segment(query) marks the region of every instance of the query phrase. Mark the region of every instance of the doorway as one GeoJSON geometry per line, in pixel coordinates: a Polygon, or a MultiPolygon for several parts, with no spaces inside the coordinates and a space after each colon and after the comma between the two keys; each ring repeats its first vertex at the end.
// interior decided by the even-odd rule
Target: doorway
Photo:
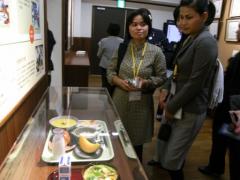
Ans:
{"type": "Polygon", "coordinates": [[[133,10],[129,9],[124,9],[112,7],[94,6],[93,5],[92,26],[92,34],[91,47],[91,51],[90,64],[91,64],[90,68],[91,74],[100,74],[99,64],[100,60],[97,56],[98,46],[98,42],[103,38],[108,36],[107,32],[107,28],[110,23],[120,24],[118,25],[121,27],[119,37],[120,37],[124,38],[125,32],[126,17],[133,10]]]}

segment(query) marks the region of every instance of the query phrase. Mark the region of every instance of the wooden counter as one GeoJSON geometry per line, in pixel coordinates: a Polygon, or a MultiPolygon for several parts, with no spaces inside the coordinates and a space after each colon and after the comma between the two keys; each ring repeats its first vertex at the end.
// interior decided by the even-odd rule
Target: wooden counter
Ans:
{"type": "Polygon", "coordinates": [[[64,78],[64,86],[68,86],[87,87],[88,85],[88,79],[90,64],[89,58],[87,53],[82,55],[76,55],[76,52],[70,51],[69,51],[65,53],[64,72],[63,74],[64,78]]]}
{"type": "MultiPolygon", "coordinates": [[[[46,180],[51,173],[58,168],[56,164],[50,164],[43,161],[41,157],[46,139],[50,128],[48,120],[58,115],[59,113],[68,114],[76,117],[80,120],[87,120],[85,119],[94,120],[102,120],[106,123],[113,148],[114,153],[114,157],[108,161],[102,163],[108,163],[116,168],[120,176],[121,180],[146,180],[147,178],[142,166],[138,159],[133,157],[129,157],[125,152],[123,148],[124,146],[119,139],[120,135],[114,125],[115,122],[120,120],[119,116],[114,107],[111,99],[105,88],[87,88],[65,87],[61,88],[51,87],[50,90],[47,90],[41,100],[38,106],[15,143],[10,152],[0,167],[0,180],[14,180],[18,179],[31,180],[46,180]]],[[[72,164],[72,168],[78,169],[86,167],[90,162],[79,162],[72,164]]],[[[133,150],[130,142],[126,145],[133,150]]],[[[136,158],[136,155],[134,151],[133,152],[136,158]]]]}

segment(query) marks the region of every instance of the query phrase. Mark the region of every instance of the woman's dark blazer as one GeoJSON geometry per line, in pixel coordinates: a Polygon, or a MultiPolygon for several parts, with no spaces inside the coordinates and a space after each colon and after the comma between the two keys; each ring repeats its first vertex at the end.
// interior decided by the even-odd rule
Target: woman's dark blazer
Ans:
{"type": "Polygon", "coordinates": [[[206,26],[199,34],[187,41],[179,51],[175,59],[175,63],[178,65],[178,70],[175,82],[176,82],[176,92],[172,99],[167,103],[167,110],[171,113],[175,114],[176,111],[181,108],[186,112],[199,114],[205,112],[208,106],[209,92],[210,83],[211,83],[218,53],[218,49],[216,40],[208,31],[206,26]]]}

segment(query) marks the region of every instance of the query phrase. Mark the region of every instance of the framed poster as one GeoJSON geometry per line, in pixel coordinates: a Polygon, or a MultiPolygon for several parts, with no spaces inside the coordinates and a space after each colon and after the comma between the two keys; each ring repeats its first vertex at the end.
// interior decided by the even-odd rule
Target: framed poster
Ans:
{"type": "Polygon", "coordinates": [[[238,29],[240,21],[240,17],[239,19],[227,19],[226,25],[225,40],[226,41],[237,42],[237,37],[236,32],[238,29]]]}
{"type": "Polygon", "coordinates": [[[236,17],[240,16],[240,0],[232,0],[231,3],[230,11],[229,16],[230,17],[236,17]]]}
{"type": "Polygon", "coordinates": [[[209,31],[217,40],[219,36],[219,20],[214,20],[210,26],[209,27],[209,31]]]}
{"type": "Polygon", "coordinates": [[[220,18],[221,17],[223,2],[223,0],[213,0],[212,2],[214,3],[216,10],[215,18],[220,18]]]}
{"type": "Polygon", "coordinates": [[[1,83],[0,92],[0,126],[4,120],[22,100],[27,94],[40,80],[45,74],[45,55],[44,32],[44,0],[10,0],[6,1],[0,0],[0,9],[4,9],[4,11],[0,11],[0,32],[1,36],[0,41],[0,52],[1,56],[0,71],[0,85],[1,83]]]}

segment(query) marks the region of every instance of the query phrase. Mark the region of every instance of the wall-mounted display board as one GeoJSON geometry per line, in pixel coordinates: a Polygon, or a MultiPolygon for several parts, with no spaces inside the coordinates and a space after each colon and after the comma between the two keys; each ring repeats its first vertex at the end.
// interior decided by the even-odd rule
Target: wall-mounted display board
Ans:
{"type": "Polygon", "coordinates": [[[225,42],[226,41],[236,42],[238,41],[237,38],[236,32],[238,29],[240,21],[240,17],[239,19],[227,19],[226,26],[225,42]]]}
{"type": "Polygon", "coordinates": [[[45,63],[44,40],[44,0],[0,0],[0,60],[1,58],[0,67],[0,124],[17,105],[45,74],[45,63]]]}
{"type": "Polygon", "coordinates": [[[235,17],[240,16],[240,0],[231,0],[231,4],[230,9],[229,17],[235,17]]]}
{"type": "Polygon", "coordinates": [[[212,0],[212,1],[214,4],[216,8],[216,11],[215,18],[220,18],[221,17],[223,2],[223,0],[212,0]]]}
{"type": "Polygon", "coordinates": [[[214,20],[210,26],[209,27],[209,31],[217,40],[219,36],[219,20],[214,20]]]}

